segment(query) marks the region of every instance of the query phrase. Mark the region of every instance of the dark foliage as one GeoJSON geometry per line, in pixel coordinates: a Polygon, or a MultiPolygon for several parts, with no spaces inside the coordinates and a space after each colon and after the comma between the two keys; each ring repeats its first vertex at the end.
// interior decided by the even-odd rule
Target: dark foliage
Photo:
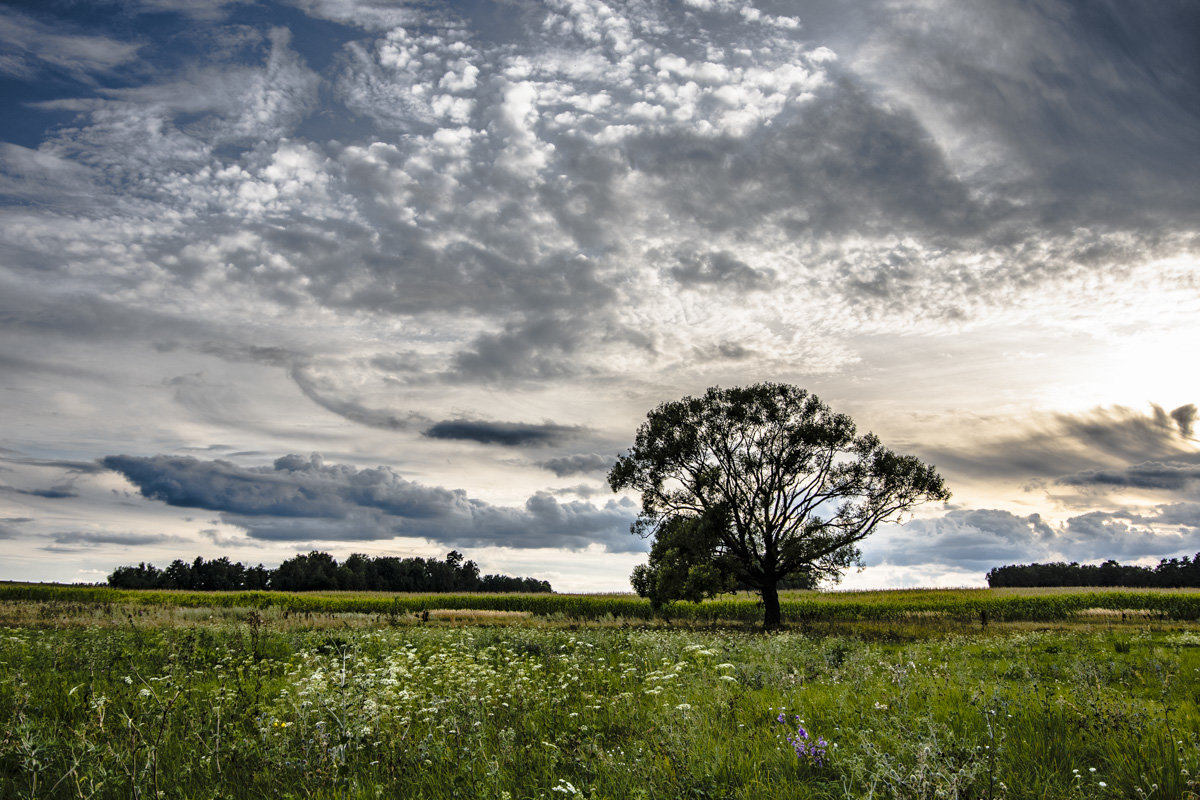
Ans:
{"type": "Polygon", "coordinates": [[[1188,557],[1164,559],[1154,568],[1132,565],[1123,565],[1111,559],[1099,565],[1086,565],[1058,562],[1042,564],[1010,565],[993,568],[987,575],[988,585],[994,587],[1103,586],[1180,588],[1185,587],[1200,588],[1200,552],[1192,560],[1188,557]]]}
{"type": "Polygon", "coordinates": [[[766,627],[780,625],[779,588],[797,583],[810,586],[820,579],[834,580],[860,556],[857,544],[883,522],[896,521],[918,503],[948,500],[949,492],[933,467],[888,449],[872,434],[859,435],[851,418],[837,413],[805,390],[785,384],[763,383],[746,387],[712,388],[703,395],[660,404],[637,430],[633,447],[618,459],[608,476],[612,490],[632,489],[642,492],[642,509],[633,532],[654,538],[649,564],[638,568],[631,579],[636,590],[658,606],[673,600],[697,600],[737,587],[747,587],[762,594],[766,627]]]}
{"type": "Polygon", "coordinates": [[[343,590],[409,592],[552,592],[548,581],[494,574],[481,575],[478,566],[455,550],[448,553],[445,559],[412,557],[373,557],[356,553],[340,564],[328,553],[314,551],[285,560],[275,571],[260,565],[249,567],[223,557],[209,562],[197,557],[191,564],[177,559],[164,570],[147,563],[118,567],[108,578],[108,586],[125,589],[175,589],[199,591],[269,590],[290,591],[343,590]]]}

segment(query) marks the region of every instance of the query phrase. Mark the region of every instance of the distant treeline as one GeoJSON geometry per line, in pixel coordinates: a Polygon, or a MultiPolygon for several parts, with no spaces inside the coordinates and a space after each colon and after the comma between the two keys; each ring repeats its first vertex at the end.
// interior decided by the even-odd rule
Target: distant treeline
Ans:
{"type": "Polygon", "coordinates": [[[268,569],[261,564],[251,567],[224,557],[208,561],[198,557],[190,563],[177,559],[163,570],[144,562],[134,566],[120,566],[107,577],[108,586],[122,589],[169,589],[203,591],[269,590],[288,591],[349,590],[400,592],[552,592],[551,585],[546,581],[492,574],[481,576],[477,565],[457,551],[450,551],[444,560],[425,558],[372,557],[355,553],[340,564],[328,553],[314,551],[285,560],[276,570],[268,569]]]}
{"type": "Polygon", "coordinates": [[[1156,567],[1123,565],[1114,560],[1109,560],[1099,565],[1083,565],[1073,562],[1069,564],[1060,562],[1043,564],[1011,565],[994,568],[986,575],[989,587],[1049,587],[1053,586],[1154,587],[1173,588],[1200,587],[1200,552],[1193,559],[1183,558],[1162,559],[1156,567]]]}

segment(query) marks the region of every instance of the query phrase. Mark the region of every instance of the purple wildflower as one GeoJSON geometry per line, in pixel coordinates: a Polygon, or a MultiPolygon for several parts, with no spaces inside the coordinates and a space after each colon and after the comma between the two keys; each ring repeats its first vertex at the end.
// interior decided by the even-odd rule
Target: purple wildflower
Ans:
{"type": "MultiPolygon", "coordinates": [[[[786,735],[785,739],[793,749],[798,759],[815,767],[821,767],[826,763],[827,757],[828,742],[821,736],[814,742],[807,731],[803,726],[801,718],[797,715],[794,719],[796,726],[795,733],[791,735],[786,735]]],[[[775,720],[780,723],[787,724],[786,717],[781,713],[775,720]]]]}

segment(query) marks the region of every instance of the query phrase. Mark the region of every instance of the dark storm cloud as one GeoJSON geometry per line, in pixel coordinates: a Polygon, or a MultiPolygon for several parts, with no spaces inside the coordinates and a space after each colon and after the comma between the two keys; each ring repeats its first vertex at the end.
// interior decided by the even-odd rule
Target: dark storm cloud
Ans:
{"type": "Polygon", "coordinates": [[[577,436],[582,432],[581,428],[548,423],[538,424],[458,419],[437,422],[423,432],[425,436],[434,439],[475,441],[484,444],[497,444],[507,446],[547,446],[577,436]]]}
{"type": "Polygon", "coordinates": [[[552,472],[559,477],[564,477],[576,474],[606,472],[612,467],[616,460],[615,456],[607,456],[596,453],[581,453],[552,458],[539,463],[540,466],[552,472]]]}
{"type": "Polygon", "coordinates": [[[328,465],[318,456],[289,455],[279,458],[270,466],[245,468],[226,461],[201,461],[191,457],[157,456],[153,457],[109,456],[101,460],[102,465],[124,475],[145,497],[179,507],[200,508],[220,512],[224,521],[244,527],[253,538],[290,541],[383,539],[397,536],[418,537],[460,546],[555,547],[578,550],[597,543],[612,551],[641,551],[645,546],[627,533],[637,508],[627,500],[609,502],[601,508],[584,502],[561,503],[545,492],[532,495],[522,508],[500,507],[469,498],[464,491],[425,486],[404,479],[386,467],[359,469],[343,465],[328,465]]]}
{"type": "Polygon", "coordinates": [[[879,32],[879,70],[906,90],[920,93],[968,138],[1001,144],[1023,192],[1035,203],[1040,223],[1061,230],[1075,224],[1153,227],[1165,214],[1178,219],[1197,210],[1194,186],[1200,167],[1193,155],[1200,146],[1200,108],[1195,101],[1200,78],[1200,52],[1194,32],[1200,29],[1200,11],[1194,3],[1176,0],[1145,6],[1081,0],[1039,0],[1029,3],[954,3],[922,13],[898,3],[886,34],[879,32]]]}

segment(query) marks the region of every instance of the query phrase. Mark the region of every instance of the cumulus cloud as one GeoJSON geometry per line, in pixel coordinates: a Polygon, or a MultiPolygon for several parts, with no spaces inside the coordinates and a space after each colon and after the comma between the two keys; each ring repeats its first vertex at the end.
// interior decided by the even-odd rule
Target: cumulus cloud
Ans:
{"type": "Polygon", "coordinates": [[[863,545],[864,559],[869,565],[883,562],[899,565],[938,563],[985,571],[993,566],[1030,560],[1032,555],[1049,552],[1047,545],[1054,537],[1054,532],[1038,514],[1021,517],[1006,511],[991,509],[951,510],[940,518],[913,520],[889,531],[887,535],[866,540],[863,545]]]}
{"type": "Polygon", "coordinates": [[[1066,560],[1104,559],[1131,560],[1141,558],[1157,558],[1190,554],[1200,551],[1200,528],[1186,525],[1159,525],[1160,519],[1124,512],[1093,511],[1069,519],[1064,527],[1060,549],[1067,553],[1079,554],[1066,560]]]}
{"type": "Polygon", "coordinates": [[[640,551],[645,546],[627,533],[637,510],[631,502],[612,500],[602,507],[582,502],[562,503],[546,492],[535,493],[519,508],[503,507],[472,499],[464,491],[425,486],[405,479],[386,467],[358,469],[345,465],[326,464],[320,456],[287,455],[264,467],[242,467],[223,460],[203,461],[189,456],[106,456],[100,464],[125,476],[144,497],[174,506],[219,511],[224,521],[243,527],[252,538],[287,541],[388,539],[398,536],[423,538],[454,546],[556,547],[575,551],[597,544],[611,551],[640,551]]]}
{"type": "Polygon", "coordinates": [[[1163,506],[1149,515],[1126,511],[1093,511],[1071,517],[1060,525],[1051,525],[1038,514],[1022,516],[998,509],[953,510],[940,517],[917,520],[883,530],[863,543],[864,561],[869,565],[888,564],[905,566],[938,564],[983,573],[999,565],[1054,561],[1081,562],[1112,559],[1131,561],[1177,556],[1200,551],[1200,517],[1197,503],[1163,506]]]}

